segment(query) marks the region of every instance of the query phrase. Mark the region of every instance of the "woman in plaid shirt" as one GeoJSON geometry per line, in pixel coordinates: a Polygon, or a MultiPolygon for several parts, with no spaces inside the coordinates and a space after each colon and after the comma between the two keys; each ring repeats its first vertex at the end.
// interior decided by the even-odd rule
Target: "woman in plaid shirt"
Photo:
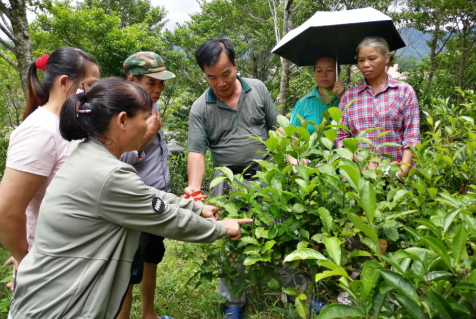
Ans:
{"type": "MultiPolygon", "coordinates": [[[[409,84],[395,80],[386,73],[386,67],[391,61],[390,49],[386,40],[380,37],[367,37],[359,45],[357,49],[357,59],[358,67],[365,78],[362,83],[348,90],[343,96],[339,107],[343,113],[341,124],[347,126],[355,137],[362,131],[372,128],[380,128],[364,135],[373,142],[375,146],[385,143],[396,143],[402,146],[386,146],[373,150],[379,153],[390,155],[393,162],[413,164],[413,152],[410,147],[420,143],[419,108],[418,101],[414,90],[409,84]],[[345,105],[356,98],[354,102],[344,113],[345,105]],[[380,133],[389,132],[379,138],[380,133]]],[[[343,146],[343,140],[351,137],[351,133],[339,128],[335,144],[338,148],[343,146]]],[[[398,180],[407,175],[411,167],[407,165],[401,165],[402,172],[397,173],[398,180]]],[[[370,163],[368,168],[373,169],[377,167],[378,163],[370,163]]],[[[359,146],[368,147],[366,143],[359,142],[359,146]]]]}

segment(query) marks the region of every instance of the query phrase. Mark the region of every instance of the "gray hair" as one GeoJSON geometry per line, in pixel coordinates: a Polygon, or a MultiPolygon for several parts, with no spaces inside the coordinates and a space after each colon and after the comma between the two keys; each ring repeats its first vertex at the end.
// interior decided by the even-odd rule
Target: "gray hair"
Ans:
{"type": "Polygon", "coordinates": [[[377,48],[383,56],[386,56],[389,52],[390,54],[390,48],[387,42],[384,38],[377,36],[370,36],[363,39],[358,46],[356,50],[357,56],[358,54],[360,49],[365,46],[369,46],[377,48]]]}

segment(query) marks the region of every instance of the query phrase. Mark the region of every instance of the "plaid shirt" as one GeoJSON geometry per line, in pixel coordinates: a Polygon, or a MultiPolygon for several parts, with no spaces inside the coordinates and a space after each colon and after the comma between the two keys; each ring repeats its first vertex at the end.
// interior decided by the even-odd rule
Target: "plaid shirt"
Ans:
{"type": "MultiPolygon", "coordinates": [[[[417,98],[413,89],[409,84],[394,80],[389,74],[387,84],[383,86],[379,92],[375,95],[371,86],[364,82],[348,90],[342,98],[339,107],[343,113],[341,124],[347,126],[355,137],[358,133],[367,129],[380,127],[380,129],[368,133],[364,136],[373,141],[375,146],[385,143],[398,143],[402,147],[392,146],[385,146],[378,149],[373,148],[374,152],[386,154],[392,156],[392,161],[401,162],[404,149],[420,144],[419,107],[417,98]],[[345,105],[355,98],[357,99],[344,113],[345,105]],[[378,139],[377,136],[386,131],[390,132],[378,139]]],[[[339,129],[335,143],[336,147],[342,147],[344,139],[352,137],[350,133],[342,129],[339,129]]],[[[359,142],[359,147],[369,147],[366,143],[359,142]]]]}

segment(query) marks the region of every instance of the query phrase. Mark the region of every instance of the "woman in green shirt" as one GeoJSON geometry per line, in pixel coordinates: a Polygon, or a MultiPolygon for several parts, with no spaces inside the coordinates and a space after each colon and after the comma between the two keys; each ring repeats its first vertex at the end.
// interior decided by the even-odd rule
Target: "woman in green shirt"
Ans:
{"type": "MultiPolygon", "coordinates": [[[[329,106],[329,102],[322,89],[326,89],[331,93],[336,91],[336,99],[340,100],[345,91],[345,86],[341,83],[336,81],[336,62],[334,58],[330,57],[322,57],[317,59],[314,67],[315,79],[317,85],[312,92],[305,96],[295,104],[291,117],[291,124],[294,126],[300,126],[300,123],[296,115],[301,115],[305,120],[314,122],[319,125],[323,116],[321,111],[326,111],[329,106]],[[320,98],[328,103],[324,104],[314,97],[320,98]]],[[[307,130],[312,134],[315,130],[313,126],[308,125],[307,130]]]]}

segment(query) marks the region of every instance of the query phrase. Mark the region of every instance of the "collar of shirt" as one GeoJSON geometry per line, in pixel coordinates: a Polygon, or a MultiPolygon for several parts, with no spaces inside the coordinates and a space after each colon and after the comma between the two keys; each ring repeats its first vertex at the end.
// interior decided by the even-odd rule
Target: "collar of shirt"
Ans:
{"type": "MultiPolygon", "coordinates": [[[[387,73],[387,82],[381,89],[377,94],[381,93],[385,91],[390,87],[394,88],[398,88],[398,81],[395,80],[391,75],[387,73]]],[[[371,88],[370,84],[369,86],[365,79],[364,78],[364,81],[358,85],[357,89],[358,93],[368,88],[371,88]]]]}
{"type": "MultiPolygon", "coordinates": [[[[305,97],[308,98],[312,98],[317,97],[323,99],[325,102],[325,100],[319,93],[318,88],[320,87],[316,86],[311,93],[310,93],[305,97]]],[[[335,96],[333,100],[337,100],[337,96],[335,96]]],[[[327,104],[329,104],[328,102],[327,104]]]]}
{"type": "MultiPolygon", "coordinates": [[[[206,102],[209,103],[217,104],[218,100],[217,96],[216,96],[211,87],[209,87],[206,97],[206,102]]],[[[246,93],[250,91],[251,89],[251,88],[247,82],[243,80],[240,76],[237,76],[242,86],[242,90],[246,93]]]]}

